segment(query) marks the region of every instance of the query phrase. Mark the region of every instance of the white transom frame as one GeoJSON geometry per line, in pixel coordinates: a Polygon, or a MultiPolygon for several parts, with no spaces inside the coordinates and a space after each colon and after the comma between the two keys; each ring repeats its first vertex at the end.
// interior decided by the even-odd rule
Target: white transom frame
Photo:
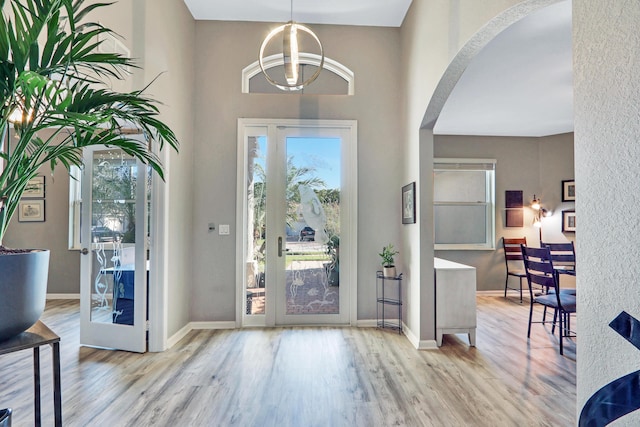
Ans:
{"type": "MultiPolygon", "coordinates": [[[[347,82],[347,95],[354,95],[354,89],[355,77],[354,72],[339,62],[325,56],[324,61],[323,70],[331,72],[339,76],[347,82]]],[[[250,93],[249,86],[250,79],[261,72],[259,61],[257,60],[242,70],[242,93],[250,93]]],[[[313,53],[299,52],[299,63],[316,66],[320,66],[321,60],[321,56],[313,53]]],[[[264,58],[263,63],[266,70],[279,66],[284,65],[284,59],[282,54],[275,54],[264,58]]]]}

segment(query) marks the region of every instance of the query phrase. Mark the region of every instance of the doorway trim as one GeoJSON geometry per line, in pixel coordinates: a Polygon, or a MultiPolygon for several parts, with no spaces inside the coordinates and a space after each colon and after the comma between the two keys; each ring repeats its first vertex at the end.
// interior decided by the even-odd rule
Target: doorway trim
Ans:
{"type": "MultiPolygon", "coordinates": [[[[246,221],[247,201],[246,193],[248,149],[246,129],[250,127],[265,127],[274,129],[279,126],[290,127],[329,128],[344,128],[350,133],[350,143],[346,148],[346,157],[344,161],[348,162],[345,169],[347,185],[343,187],[343,197],[340,204],[348,205],[348,216],[345,221],[350,231],[350,240],[349,249],[341,253],[342,262],[347,263],[351,266],[346,278],[350,284],[349,292],[348,317],[350,326],[355,326],[357,322],[357,244],[358,240],[357,229],[358,184],[357,151],[357,120],[351,120],[277,119],[239,118],[237,132],[237,152],[236,229],[236,294],[236,327],[257,326],[252,324],[243,324],[243,311],[244,285],[246,281],[246,272],[244,256],[246,251],[247,233],[246,221]]],[[[266,316],[265,327],[275,326],[275,311],[273,317],[266,316]]]]}
{"type": "Polygon", "coordinates": [[[148,352],[161,352],[169,349],[168,336],[168,278],[165,267],[169,258],[169,246],[166,241],[169,234],[168,211],[169,187],[166,182],[169,178],[170,170],[169,163],[170,157],[166,150],[159,151],[154,144],[156,154],[160,159],[165,169],[165,180],[160,179],[158,175],[154,173],[152,178],[151,193],[151,210],[150,221],[151,239],[149,243],[150,257],[149,286],[147,298],[148,302],[148,352]]]}

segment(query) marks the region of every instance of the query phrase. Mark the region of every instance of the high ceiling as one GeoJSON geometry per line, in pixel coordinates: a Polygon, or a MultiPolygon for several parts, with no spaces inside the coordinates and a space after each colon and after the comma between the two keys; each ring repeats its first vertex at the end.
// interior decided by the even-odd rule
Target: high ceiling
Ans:
{"type": "Polygon", "coordinates": [[[479,53],[468,66],[446,102],[434,129],[435,134],[444,134],[516,136],[545,136],[573,131],[572,41],[572,24],[571,1],[567,0],[542,9],[525,17],[502,32],[479,53]]]}
{"type": "MultiPolygon", "coordinates": [[[[511,136],[543,136],[573,131],[572,46],[571,0],[565,0],[531,14],[502,32],[478,54],[467,68],[447,101],[434,129],[435,134],[511,136]]],[[[293,5],[293,20],[311,24],[365,25],[400,27],[412,0],[294,0],[293,5]]],[[[282,22],[291,18],[291,0],[184,0],[196,20],[206,20],[282,22]]]]}
{"type": "Polygon", "coordinates": [[[400,27],[412,0],[241,0],[184,0],[196,20],[252,21],[265,22],[285,22],[290,19],[293,11],[293,20],[300,23],[400,27]]]}

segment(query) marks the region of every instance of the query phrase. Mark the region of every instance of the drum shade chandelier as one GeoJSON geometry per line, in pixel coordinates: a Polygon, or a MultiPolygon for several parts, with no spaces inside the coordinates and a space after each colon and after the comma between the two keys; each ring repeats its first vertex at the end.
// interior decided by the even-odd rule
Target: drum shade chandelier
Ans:
{"type": "Polygon", "coordinates": [[[284,91],[295,91],[300,90],[314,81],[319,75],[322,70],[324,63],[324,52],[323,47],[319,39],[313,31],[307,27],[293,21],[293,0],[291,0],[291,18],[289,22],[276,28],[270,32],[262,43],[259,54],[259,62],[260,68],[266,79],[269,83],[284,91]],[[320,62],[314,74],[304,81],[300,82],[300,58],[298,34],[300,32],[307,33],[315,42],[319,48],[320,56],[320,62]],[[264,56],[265,50],[272,40],[282,33],[282,37],[284,73],[286,82],[278,81],[268,74],[264,64],[265,59],[264,56]]]}

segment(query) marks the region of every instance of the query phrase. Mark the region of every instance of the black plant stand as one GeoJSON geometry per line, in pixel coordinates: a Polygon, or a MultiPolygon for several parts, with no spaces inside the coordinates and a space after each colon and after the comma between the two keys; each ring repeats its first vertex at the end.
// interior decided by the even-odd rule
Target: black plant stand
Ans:
{"type": "Polygon", "coordinates": [[[377,313],[377,328],[389,328],[397,330],[399,334],[402,333],[402,273],[395,277],[388,277],[384,276],[382,271],[378,271],[376,274],[377,313]],[[386,316],[385,309],[386,306],[393,306],[397,307],[397,316],[393,316],[393,320],[389,321],[389,316],[386,316]],[[384,290],[388,286],[396,289],[392,289],[384,290]]]}
{"type": "Polygon", "coordinates": [[[53,374],[54,420],[56,427],[62,426],[61,378],[60,369],[60,337],[53,332],[43,322],[39,321],[26,331],[8,340],[0,342],[0,355],[27,349],[33,348],[34,380],[34,399],[35,421],[34,425],[38,427],[42,426],[41,419],[40,382],[40,346],[47,345],[51,345],[52,349],[53,374]]]}

